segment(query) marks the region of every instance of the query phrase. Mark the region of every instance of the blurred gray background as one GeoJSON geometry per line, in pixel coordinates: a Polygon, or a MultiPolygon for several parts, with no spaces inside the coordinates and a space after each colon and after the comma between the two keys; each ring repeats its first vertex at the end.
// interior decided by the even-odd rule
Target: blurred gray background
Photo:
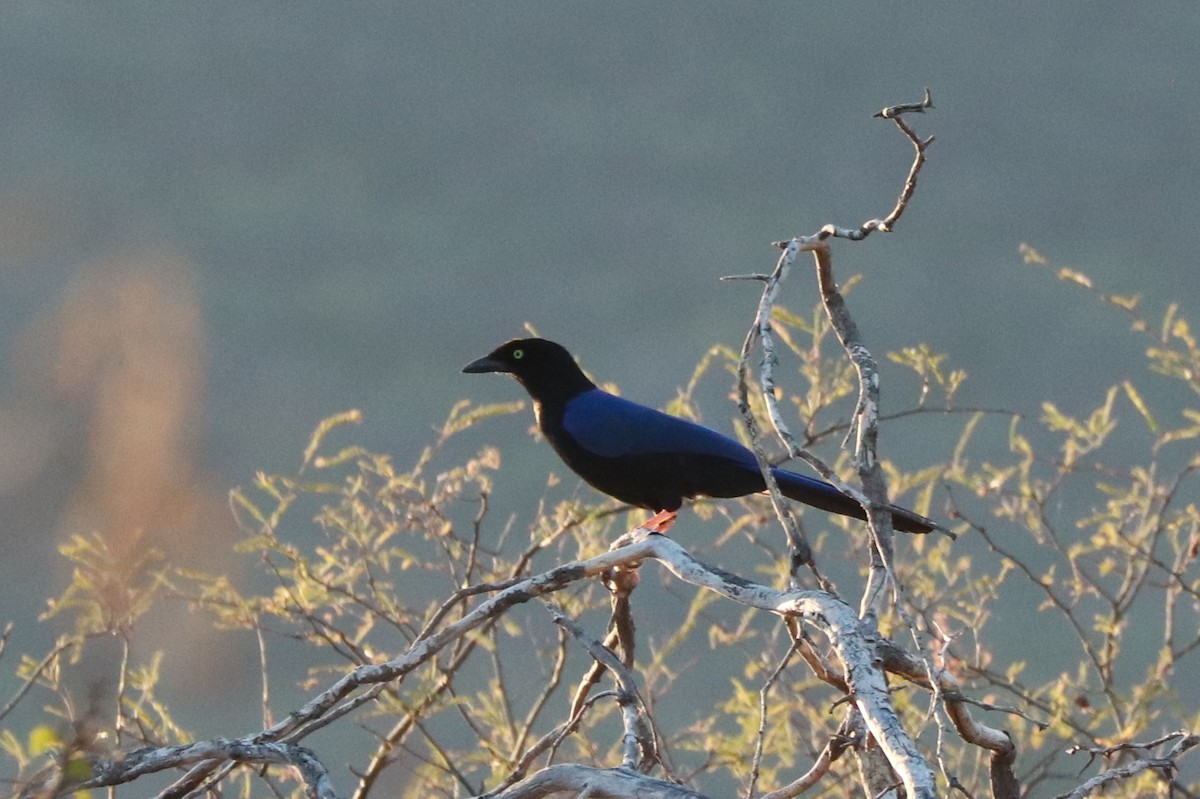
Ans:
{"type": "MultiPolygon", "coordinates": [[[[69,574],[53,552],[64,535],[99,531],[157,545],[179,562],[230,569],[236,532],[224,496],[259,470],[292,470],[317,420],[350,407],[366,414],[353,438],[409,463],[458,398],[500,401],[522,396],[511,382],[460,375],[460,366],[531,325],[570,347],[590,370],[648,405],[668,402],[711,343],[740,344],[757,298],[757,287],[717,282],[719,275],[769,270],[776,255],[769,242],[834,224],[853,225],[889,210],[911,159],[911,146],[874,111],[933,90],[936,111],[910,119],[921,134],[937,136],[913,204],[895,234],[836,249],[838,275],[865,274],[850,305],[876,355],[924,340],[971,373],[959,401],[1035,413],[1047,397],[1073,413],[1093,408],[1109,383],[1144,374],[1124,320],[1021,262],[1021,242],[1086,271],[1110,292],[1142,294],[1151,318],[1172,300],[1200,319],[1197,131],[1200,127],[1200,8],[1194,3],[799,4],[629,3],[81,3],[9,3],[0,36],[0,437],[0,621],[15,620],[14,650],[34,649],[46,640],[32,620],[69,574]]],[[[470,432],[462,451],[498,441],[511,472],[496,501],[526,521],[548,470],[559,468],[549,449],[524,439],[529,414],[470,432]]],[[[946,432],[882,435],[884,453],[910,469],[943,457],[946,432]]],[[[817,297],[808,269],[790,278],[782,302],[805,313],[817,297]]],[[[728,431],[723,383],[706,400],[706,420],[728,431]]],[[[898,366],[885,365],[884,381],[913,386],[898,366]]]]}

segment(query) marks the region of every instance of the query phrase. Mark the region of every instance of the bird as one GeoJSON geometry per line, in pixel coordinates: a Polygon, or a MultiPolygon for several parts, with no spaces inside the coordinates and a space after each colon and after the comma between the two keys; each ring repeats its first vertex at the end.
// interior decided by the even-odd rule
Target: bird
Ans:
{"type": "MultiPolygon", "coordinates": [[[[464,373],[508,373],[530,394],[539,430],[568,467],[592,487],[624,503],[657,512],[678,510],[686,497],[734,498],[764,491],[766,486],[754,453],[734,439],[689,420],[679,418],[604,391],[585,375],[568,350],[558,343],[540,338],[513,339],[462,368],[464,373]]],[[[771,472],[784,496],[824,511],[864,520],[867,512],[857,501],[826,481],[772,466],[771,472]]],[[[894,528],[909,533],[928,533],[939,527],[927,518],[896,505],[890,505],[894,528]]]]}

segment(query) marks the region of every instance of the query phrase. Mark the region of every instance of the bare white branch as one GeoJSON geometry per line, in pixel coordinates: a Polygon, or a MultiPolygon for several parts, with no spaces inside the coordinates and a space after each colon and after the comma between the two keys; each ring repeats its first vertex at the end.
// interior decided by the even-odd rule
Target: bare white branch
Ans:
{"type": "MultiPolygon", "coordinates": [[[[1110,783],[1129,778],[1148,769],[1158,769],[1168,778],[1177,768],[1177,761],[1190,750],[1200,744],[1200,735],[1190,734],[1180,731],[1154,743],[1158,744],[1178,735],[1183,735],[1165,755],[1155,758],[1139,758],[1129,763],[1105,771],[1088,780],[1069,793],[1060,795],[1057,799],[1083,799],[1110,783]]],[[[1110,752],[1128,747],[1119,746],[1111,748],[1110,752]]],[[[1084,751],[1078,748],[1074,751],[1084,751]]],[[[1093,751],[1093,755],[1099,752],[1093,751]]]]}
{"type": "Polygon", "coordinates": [[[709,799],[705,796],[673,783],[659,780],[626,769],[601,769],[575,764],[560,764],[548,767],[496,794],[486,795],[489,799],[539,799],[557,794],[565,794],[592,799],[709,799]]]}
{"type": "Polygon", "coordinates": [[[278,742],[253,743],[242,740],[217,739],[172,747],[144,748],[131,751],[115,759],[99,759],[92,764],[92,777],[71,788],[77,790],[128,783],[141,776],[187,765],[216,760],[246,763],[284,765],[294,767],[302,777],[306,788],[306,795],[312,799],[337,799],[325,768],[311,751],[305,748],[278,742]]]}
{"type": "Polygon", "coordinates": [[[901,778],[910,797],[936,797],[934,774],[903,728],[893,707],[884,673],[879,669],[875,652],[877,634],[862,622],[850,606],[823,591],[778,590],[754,583],[696,560],[674,541],[662,536],[649,536],[645,541],[652,546],[646,556],[656,559],[680,579],[719,594],[734,601],[784,616],[795,617],[814,626],[824,634],[842,662],[853,699],[870,731],[886,755],[892,767],[901,778]]]}
{"type": "Polygon", "coordinates": [[[561,626],[586,648],[591,656],[613,675],[619,687],[617,698],[621,711],[624,729],[622,768],[647,773],[657,761],[657,753],[653,733],[646,717],[646,711],[633,674],[615,654],[596,640],[586,636],[580,626],[566,616],[562,608],[552,603],[547,603],[555,623],[561,626]]]}

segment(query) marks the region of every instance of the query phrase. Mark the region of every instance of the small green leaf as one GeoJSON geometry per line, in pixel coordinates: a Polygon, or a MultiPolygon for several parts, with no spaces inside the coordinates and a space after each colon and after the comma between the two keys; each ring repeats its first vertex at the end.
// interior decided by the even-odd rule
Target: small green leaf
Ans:
{"type": "Polygon", "coordinates": [[[1129,380],[1125,380],[1122,384],[1126,394],[1130,401],[1143,417],[1152,433],[1158,433],[1159,427],[1158,423],[1150,412],[1140,394],[1129,380]]]}
{"type": "Polygon", "coordinates": [[[47,725],[39,725],[30,730],[28,749],[31,756],[40,756],[49,750],[61,748],[62,744],[61,738],[55,729],[47,725]]]}
{"type": "Polygon", "coordinates": [[[322,420],[314,432],[304,452],[302,460],[302,467],[311,463],[325,436],[336,427],[350,423],[358,423],[362,421],[362,412],[356,409],[352,409],[322,420]]]}

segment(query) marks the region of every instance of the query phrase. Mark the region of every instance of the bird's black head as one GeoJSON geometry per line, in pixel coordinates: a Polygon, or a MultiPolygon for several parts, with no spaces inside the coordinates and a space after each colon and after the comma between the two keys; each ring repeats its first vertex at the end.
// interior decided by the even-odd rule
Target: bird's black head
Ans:
{"type": "Polygon", "coordinates": [[[484,357],[472,362],[463,368],[464,373],[484,373],[497,372],[510,374],[521,383],[535,400],[544,401],[559,398],[564,400],[595,387],[578,366],[569,352],[558,343],[538,338],[512,340],[500,346],[484,357]]]}

